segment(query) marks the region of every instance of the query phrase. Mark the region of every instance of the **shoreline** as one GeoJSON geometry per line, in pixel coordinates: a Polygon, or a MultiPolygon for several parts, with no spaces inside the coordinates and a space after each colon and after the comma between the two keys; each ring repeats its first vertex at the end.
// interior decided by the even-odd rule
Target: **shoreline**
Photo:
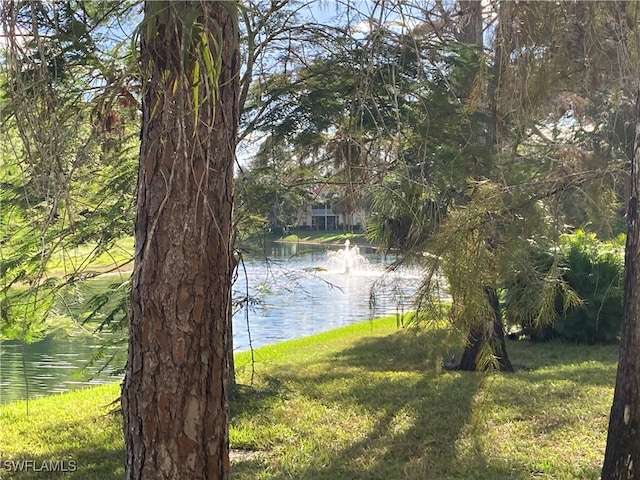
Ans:
{"type": "MultiPolygon", "coordinates": [[[[510,355],[528,368],[514,374],[481,374],[446,370],[439,366],[444,354],[464,348],[465,335],[452,337],[445,321],[432,324],[420,332],[402,327],[393,316],[259,348],[255,352],[255,377],[251,371],[250,354],[236,354],[237,389],[230,399],[229,438],[234,480],[270,480],[289,478],[348,480],[365,477],[375,480],[394,478],[435,478],[465,480],[503,478],[530,478],[543,472],[551,478],[598,480],[605,445],[611,398],[615,382],[618,353],[616,346],[582,346],[551,343],[509,342],[510,355]]],[[[24,400],[0,406],[0,442],[4,461],[73,461],[78,469],[63,478],[117,480],[124,478],[122,420],[118,410],[119,383],[114,383],[31,400],[28,414],[24,400]]],[[[19,478],[39,480],[37,472],[22,472],[19,478]]]]}
{"type": "MultiPolygon", "coordinates": [[[[253,349],[253,355],[261,356],[261,362],[269,360],[273,357],[279,357],[281,353],[310,345],[316,343],[331,340],[338,336],[352,334],[363,331],[372,331],[388,328],[386,324],[393,322],[395,326],[399,320],[392,316],[386,316],[377,318],[363,319],[362,321],[301,337],[289,339],[260,346],[253,349]]],[[[5,403],[0,403],[0,410],[16,404],[24,404],[29,403],[30,407],[33,403],[53,398],[59,398],[66,395],[72,395],[85,390],[98,389],[122,382],[123,377],[114,377],[113,381],[107,381],[103,383],[83,386],[69,390],[39,396],[34,398],[13,400],[5,403]]],[[[234,362],[236,366],[242,368],[251,363],[251,350],[234,351],[234,362]]],[[[406,312],[405,316],[410,315],[406,312]]]]}

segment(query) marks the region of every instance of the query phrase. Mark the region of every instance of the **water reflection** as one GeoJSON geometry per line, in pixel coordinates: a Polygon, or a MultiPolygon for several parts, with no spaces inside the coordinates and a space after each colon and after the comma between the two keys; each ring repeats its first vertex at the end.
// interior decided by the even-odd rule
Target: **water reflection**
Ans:
{"type": "MultiPolygon", "coordinates": [[[[378,254],[372,249],[361,247],[357,251],[352,244],[349,250],[361,256],[345,269],[345,247],[328,247],[297,244],[271,243],[260,249],[244,252],[244,266],[239,269],[239,275],[234,287],[234,297],[244,308],[237,307],[233,323],[234,351],[248,350],[250,344],[256,347],[313,334],[375,317],[407,311],[418,279],[415,269],[405,268],[395,273],[385,273],[385,266],[393,260],[378,254]]],[[[49,336],[37,343],[23,346],[17,342],[5,341],[0,344],[0,404],[26,397],[25,374],[30,398],[69,390],[84,385],[99,384],[118,380],[111,375],[113,368],[108,365],[104,372],[90,379],[99,370],[103,368],[115,346],[110,347],[103,358],[98,358],[94,366],[82,372],[88,361],[95,357],[101,346],[101,339],[90,335],[71,336],[60,334],[49,336]]],[[[122,367],[124,350],[120,347],[121,358],[113,367],[122,367]]]]}
{"type": "Polygon", "coordinates": [[[63,334],[53,334],[36,343],[23,345],[15,341],[5,341],[0,344],[0,404],[27,397],[32,398],[67,391],[80,386],[96,385],[117,380],[111,375],[114,369],[106,365],[107,357],[97,358],[93,366],[87,367],[88,362],[94,358],[99,351],[106,350],[107,355],[117,347],[103,347],[101,339],[86,334],[71,336],[63,334]],[[97,373],[104,368],[103,373],[97,373]]]}

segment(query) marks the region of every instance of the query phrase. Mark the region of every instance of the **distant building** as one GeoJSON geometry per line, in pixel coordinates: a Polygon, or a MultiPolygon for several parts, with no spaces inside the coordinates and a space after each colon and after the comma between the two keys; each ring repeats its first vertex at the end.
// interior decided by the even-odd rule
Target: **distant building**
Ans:
{"type": "Polygon", "coordinates": [[[351,213],[344,213],[339,209],[332,206],[328,199],[321,203],[317,203],[308,206],[300,212],[299,219],[299,227],[303,229],[320,230],[340,230],[344,231],[359,230],[363,229],[365,224],[365,211],[358,211],[351,213]]]}

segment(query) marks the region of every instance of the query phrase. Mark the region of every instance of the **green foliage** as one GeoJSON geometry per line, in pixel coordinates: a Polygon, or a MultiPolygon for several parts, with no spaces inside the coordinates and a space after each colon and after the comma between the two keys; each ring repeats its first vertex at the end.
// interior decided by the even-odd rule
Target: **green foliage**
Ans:
{"type": "Polygon", "coordinates": [[[308,192],[316,173],[312,168],[292,164],[289,160],[290,151],[274,142],[272,138],[268,138],[263,143],[256,157],[256,161],[252,167],[239,175],[236,182],[236,200],[234,221],[236,229],[240,229],[244,238],[266,226],[275,227],[297,224],[300,213],[304,205],[312,201],[308,192]]]}
{"type": "Polygon", "coordinates": [[[10,294],[5,294],[0,300],[0,339],[20,339],[27,343],[31,343],[40,340],[44,335],[50,326],[46,321],[53,310],[55,305],[55,294],[58,287],[56,279],[52,279],[34,288],[18,287],[12,290],[10,294]]]}
{"type": "Polygon", "coordinates": [[[103,4],[68,1],[54,3],[38,2],[20,3],[2,10],[3,23],[10,33],[5,59],[0,70],[1,114],[3,133],[0,143],[0,203],[1,207],[0,250],[1,331],[3,336],[33,341],[55,326],[58,301],[83,278],[94,276],[97,270],[106,270],[104,258],[111,258],[112,268],[127,262],[116,251],[120,239],[132,234],[137,157],[138,105],[135,75],[130,72],[131,53],[114,29],[127,26],[136,3],[128,1],[103,4]]]}
{"type": "Polygon", "coordinates": [[[582,307],[583,303],[580,297],[571,287],[565,278],[566,268],[558,256],[551,254],[545,246],[533,243],[522,252],[523,256],[520,268],[506,280],[503,287],[504,293],[505,316],[509,325],[520,327],[534,339],[548,334],[552,329],[552,325],[560,321],[562,317],[569,309],[582,307]]]}
{"type": "Polygon", "coordinates": [[[578,230],[574,234],[562,236],[561,250],[567,267],[565,280],[583,301],[583,308],[570,308],[553,326],[555,334],[568,341],[591,344],[616,342],[620,336],[623,314],[624,234],[619,235],[616,239],[607,242],[599,241],[594,234],[578,230]]]}
{"type": "Polygon", "coordinates": [[[129,305],[130,283],[121,277],[118,282],[114,276],[110,275],[78,283],[78,285],[71,285],[60,303],[64,305],[63,309],[59,307],[59,313],[69,315],[76,322],[90,328],[95,332],[101,332],[105,331],[118,332],[126,331],[127,314],[129,305]]]}
{"type": "MultiPolygon", "coordinates": [[[[434,291],[443,277],[452,301],[448,319],[455,328],[474,332],[471,338],[478,342],[480,357],[476,357],[476,367],[490,364],[498,357],[505,357],[500,341],[500,331],[489,321],[497,316],[487,292],[502,289],[519,279],[523,300],[517,310],[532,321],[539,321],[553,304],[557,291],[566,291],[566,285],[555,271],[537,272],[534,265],[534,252],[548,243],[552,230],[541,204],[537,201],[535,193],[523,188],[506,188],[499,183],[483,180],[469,183],[464,195],[465,204],[457,206],[440,223],[434,233],[425,235],[425,240],[413,248],[420,253],[426,268],[426,274],[419,290],[417,308],[437,312],[439,302],[434,299],[434,291]]],[[[512,310],[517,306],[511,303],[512,310]]]]}
{"type": "Polygon", "coordinates": [[[535,340],[558,338],[568,342],[591,344],[616,342],[619,338],[622,323],[624,250],[624,233],[609,241],[599,241],[595,234],[578,230],[574,233],[561,236],[559,250],[555,253],[536,251],[534,280],[525,272],[519,272],[506,287],[505,299],[507,320],[512,325],[520,327],[535,340]],[[546,296],[546,306],[542,311],[531,308],[536,303],[540,291],[545,288],[551,289],[546,296]],[[536,287],[535,282],[541,280],[542,284],[536,287]]]}
{"type": "MultiPolygon", "coordinates": [[[[469,46],[445,43],[435,47],[426,40],[415,47],[426,58],[416,72],[417,65],[405,64],[411,74],[404,76],[404,82],[398,85],[398,92],[406,92],[406,99],[399,108],[395,128],[402,132],[399,148],[394,152],[396,163],[393,169],[371,188],[368,199],[372,214],[367,226],[369,239],[382,246],[410,250],[424,243],[446,216],[450,208],[464,202],[463,195],[469,179],[489,169],[488,149],[483,145],[469,140],[482,135],[486,118],[464,105],[458,96],[469,86],[465,83],[480,66],[476,49],[469,46]]],[[[416,53],[411,47],[403,46],[407,54],[416,53]]]]}

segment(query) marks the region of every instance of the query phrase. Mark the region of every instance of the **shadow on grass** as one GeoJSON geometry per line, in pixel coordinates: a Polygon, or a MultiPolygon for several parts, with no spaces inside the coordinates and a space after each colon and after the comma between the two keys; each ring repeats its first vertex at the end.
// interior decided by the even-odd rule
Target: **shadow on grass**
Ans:
{"type": "MultiPolygon", "coordinates": [[[[364,339],[353,346],[338,352],[330,358],[327,368],[319,369],[317,375],[308,376],[308,369],[284,371],[280,377],[297,392],[324,404],[352,410],[375,419],[364,435],[345,445],[338,446],[326,445],[326,451],[315,453],[322,459],[312,458],[292,471],[278,473],[267,478],[294,478],[304,480],[366,479],[427,479],[468,478],[489,479],[512,478],[512,470],[489,465],[478,450],[477,457],[469,460],[474,466],[483,465],[482,469],[460,476],[466,466],[458,457],[457,443],[473,419],[475,398],[482,386],[484,378],[482,374],[459,372],[439,373],[427,364],[424,343],[438,340],[401,331],[386,337],[364,339]]],[[[233,478],[255,478],[269,466],[259,460],[236,464],[233,468],[233,478]]],[[[332,438],[331,432],[327,432],[327,439],[332,438]]],[[[433,337],[442,332],[432,332],[433,337]]]]}
{"type": "Polygon", "coordinates": [[[407,372],[424,371],[428,369],[430,361],[427,351],[428,346],[435,345],[443,345],[446,341],[444,332],[439,331],[417,334],[407,330],[402,330],[386,337],[364,339],[354,346],[341,351],[334,355],[334,362],[350,367],[359,367],[372,371],[387,372],[402,371],[407,372]]]}
{"type": "Polygon", "coordinates": [[[383,379],[354,387],[349,393],[356,402],[370,409],[384,412],[365,437],[339,452],[330,463],[319,468],[313,467],[298,477],[308,479],[361,478],[417,478],[429,471],[434,471],[435,465],[431,465],[430,458],[438,458],[437,464],[453,463],[455,456],[455,443],[463,428],[471,417],[473,397],[479,385],[478,379],[466,379],[461,376],[437,379],[431,375],[427,375],[415,384],[404,384],[383,379]]]}
{"type": "Polygon", "coordinates": [[[231,419],[237,416],[250,415],[267,412],[276,404],[285,399],[289,391],[285,384],[281,380],[276,377],[270,376],[264,376],[264,385],[259,387],[255,387],[248,385],[236,384],[231,392],[229,400],[231,419]]]}
{"type": "Polygon", "coordinates": [[[569,377],[574,381],[595,386],[611,386],[615,378],[619,353],[617,345],[588,346],[562,343],[557,341],[542,343],[523,341],[511,341],[506,344],[514,363],[523,366],[526,374],[522,377],[533,382],[539,382],[545,380],[563,379],[569,377]]]}
{"type": "MultiPolygon", "coordinates": [[[[554,343],[508,342],[509,352],[514,362],[529,367],[514,374],[497,375],[498,383],[487,381],[485,374],[454,371],[439,371],[434,367],[437,357],[433,345],[442,345],[447,335],[441,331],[426,332],[416,336],[406,330],[383,337],[362,339],[352,346],[276,373],[278,377],[292,392],[328,409],[350,412],[372,422],[360,422],[360,434],[333,432],[331,428],[348,429],[349,424],[320,420],[327,433],[313,432],[318,438],[311,448],[294,460],[279,457],[293,455],[288,446],[265,452],[265,457],[234,464],[231,478],[244,479],[266,478],[273,479],[295,478],[300,480],[413,479],[431,479],[438,480],[531,478],[539,474],[559,473],[559,478],[598,478],[598,467],[564,465],[556,458],[547,465],[544,459],[496,454],[484,435],[492,414],[482,409],[498,407],[497,421],[509,426],[511,421],[531,424],[534,433],[551,441],[557,433],[575,427],[581,421],[579,405],[586,405],[593,394],[590,388],[608,385],[614,380],[617,357],[617,346],[585,347],[554,343]],[[566,405],[571,405],[573,416],[566,419],[566,405]],[[340,441],[341,435],[348,436],[348,441],[340,441]],[[510,417],[502,420],[505,409],[510,417]]],[[[443,353],[454,351],[462,347],[455,342],[439,350],[443,353]]],[[[303,440],[292,444],[302,449],[303,440]]],[[[518,439],[526,446],[528,440],[518,439]]]]}
{"type": "Polygon", "coordinates": [[[93,420],[103,423],[98,434],[85,438],[82,426],[74,422],[55,424],[50,427],[62,433],[59,436],[70,435],[77,431],[79,438],[75,444],[66,449],[53,449],[46,455],[34,455],[30,453],[17,453],[10,458],[3,458],[0,473],[1,479],[42,480],[46,479],[103,480],[120,480],[124,478],[124,455],[122,441],[122,423],[119,415],[112,414],[93,420]],[[13,462],[8,465],[7,461],[13,462]]]}
{"type": "MultiPolygon", "coordinates": [[[[441,332],[434,331],[427,335],[415,336],[406,332],[399,332],[386,338],[366,339],[336,355],[334,359],[337,368],[350,370],[354,367],[372,372],[384,372],[392,374],[383,376],[375,374],[371,378],[355,384],[342,396],[339,392],[332,400],[339,402],[348,400],[372,412],[385,412],[366,436],[342,451],[328,465],[303,472],[299,478],[312,480],[340,478],[443,478],[447,473],[441,466],[454,464],[456,460],[456,442],[472,417],[475,396],[481,387],[483,376],[472,373],[439,373],[427,365],[425,346],[443,340],[441,332]],[[415,375],[406,376],[409,371],[415,375]]],[[[496,478],[496,471],[485,478],[496,478]]]]}
{"type": "Polygon", "coordinates": [[[583,364],[564,364],[555,368],[551,368],[531,371],[522,376],[523,379],[536,384],[552,381],[560,381],[569,379],[573,383],[579,384],[583,387],[589,386],[614,388],[617,365],[603,365],[599,364],[586,366],[583,364]]]}

